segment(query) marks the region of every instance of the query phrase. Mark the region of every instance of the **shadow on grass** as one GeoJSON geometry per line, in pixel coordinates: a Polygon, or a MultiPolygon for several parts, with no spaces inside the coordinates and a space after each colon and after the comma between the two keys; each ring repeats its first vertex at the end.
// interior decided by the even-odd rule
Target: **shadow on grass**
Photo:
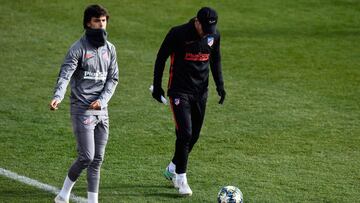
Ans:
{"type": "Polygon", "coordinates": [[[113,189],[115,187],[120,189],[120,188],[124,189],[127,188],[131,189],[136,188],[145,188],[143,189],[150,188],[160,188],[167,189],[171,189],[175,188],[171,185],[170,184],[166,185],[162,185],[148,184],[149,185],[143,184],[129,184],[123,183],[120,183],[116,184],[112,184],[111,187],[101,187],[104,188],[109,188],[113,189]]]}
{"type": "Polygon", "coordinates": [[[121,184],[117,184],[113,185],[110,187],[101,187],[101,190],[106,190],[111,191],[111,194],[116,196],[127,197],[159,197],[175,199],[173,198],[180,198],[178,199],[184,198],[184,196],[180,196],[175,188],[171,185],[163,185],[147,184],[149,185],[143,184],[145,185],[139,184],[127,184],[123,183],[121,184]]]}

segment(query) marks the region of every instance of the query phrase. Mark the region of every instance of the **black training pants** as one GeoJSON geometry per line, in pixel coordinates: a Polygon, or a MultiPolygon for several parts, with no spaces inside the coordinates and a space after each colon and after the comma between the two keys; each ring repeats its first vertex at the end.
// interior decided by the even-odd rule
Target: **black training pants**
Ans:
{"type": "Polygon", "coordinates": [[[182,173],[186,173],[187,166],[188,156],[199,137],[205,114],[206,105],[207,99],[207,93],[202,94],[204,95],[198,96],[188,95],[170,96],[170,102],[173,113],[176,126],[176,137],[175,152],[172,161],[176,166],[176,173],[180,174],[182,173]]]}

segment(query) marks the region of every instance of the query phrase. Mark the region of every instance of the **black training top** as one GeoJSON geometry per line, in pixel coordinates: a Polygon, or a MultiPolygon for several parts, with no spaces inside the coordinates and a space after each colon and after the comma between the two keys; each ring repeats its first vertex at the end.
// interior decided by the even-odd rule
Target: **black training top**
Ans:
{"type": "Polygon", "coordinates": [[[173,96],[176,94],[187,94],[200,95],[208,91],[209,63],[211,68],[212,74],[217,87],[222,89],[223,85],[223,81],[221,67],[220,44],[220,34],[217,30],[215,34],[207,35],[201,38],[197,32],[194,23],[194,19],[191,19],[188,23],[171,28],[164,40],[158,52],[154,70],[154,79],[153,83],[155,87],[161,87],[163,73],[166,61],[169,56],[171,56],[170,74],[168,84],[168,95],[173,96]]]}

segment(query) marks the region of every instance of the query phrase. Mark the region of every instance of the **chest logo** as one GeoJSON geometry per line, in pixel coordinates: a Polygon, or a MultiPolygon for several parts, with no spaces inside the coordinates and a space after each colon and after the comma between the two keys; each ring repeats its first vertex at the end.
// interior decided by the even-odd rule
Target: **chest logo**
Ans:
{"type": "Polygon", "coordinates": [[[84,77],[83,77],[84,79],[95,80],[100,80],[105,81],[107,76],[107,72],[98,72],[84,71],[84,77]]]}
{"type": "Polygon", "coordinates": [[[186,52],[185,57],[184,59],[190,61],[205,61],[209,60],[209,55],[211,54],[201,54],[203,53],[195,54],[191,53],[187,53],[186,52]]]}
{"type": "Polygon", "coordinates": [[[108,52],[105,52],[102,54],[102,58],[105,60],[109,60],[108,52]]]}
{"type": "Polygon", "coordinates": [[[211,47],[214,43],[214,37],[208,37],[207,40],[207,44],[211,47]]]}

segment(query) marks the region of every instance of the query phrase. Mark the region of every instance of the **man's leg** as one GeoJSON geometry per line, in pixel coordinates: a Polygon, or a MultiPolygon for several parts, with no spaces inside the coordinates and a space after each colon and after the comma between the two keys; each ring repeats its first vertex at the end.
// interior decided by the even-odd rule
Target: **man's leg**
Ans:
{"type": "Polygon", "coordinates": [[[189,145],[191,138],[192,134],[191,113],[191,107],[188,98],[178,97],[170,98],[170,101],[176,125],[176,141],[174,157],[172,161],[176,166],[176,175],[174,187],[179,187],[179,193],[182,195],[191,195],[192,192],[187,182],[186,173],[188,157],[189,149],[189,145]]]}
{"type": "Polygon", "coordinates": [[[74,135],[75,135],[77,144],[78,158],[74,162],[70,168],[61,190],[57,197],[55,198],[55,202],[62,202],[57,200],[63,200],[63,202],[68,202],[72,188],[83,170],[88,167],[94,158],[94,153],[95,149],[94,144],[94,131],[96,120],[97,119],[93,116],[75,115],[71,115],[72,122],[74,135]]]}
{"type": "Polygon", "coordinates": [[[105,150],[107,144],[109,133],[109,120],[108,116],[97,116],[99,122],[96,126],[94,131],[95,145],[95,155],[93,160],[89,166],[87,170],[88,192],[88,202],[91,203],[97,203],[98,201],[98,196],[100,177],[100,169],[104,158],[105,150]]]}
{"type": "Polygon", "coordinates": [[[189,153],[192,151],[193,147],[197,141],[200,135],[200,133],[203,123],[205,115],[206,106],[207,98],[207,94],[199,101],[194,103],[192,107],[191,115],[192,121],[192,135],[189,146],[189,153]]]}
{"type": "Polygon", "coordinates": [[[172,161],[176,166],[176,173],[185,173],[186,171],[188,156],[189,147],[189,143],[191,139],[192,124],[191,123],[191,107],[188,100],[184,98],[176,97],[172,98],[171,96],[170,102],[173,113],[174,118],[176,127],[176,133],[175,152],[172,161]]]}

